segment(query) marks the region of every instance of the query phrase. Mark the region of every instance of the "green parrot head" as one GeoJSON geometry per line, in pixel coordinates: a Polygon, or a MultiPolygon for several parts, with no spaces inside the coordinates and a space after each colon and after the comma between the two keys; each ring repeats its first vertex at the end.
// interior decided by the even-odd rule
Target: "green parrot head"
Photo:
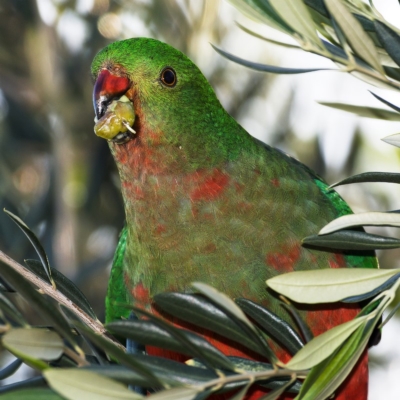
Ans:
{"type": "Polygon", "coordinates": [[[160,128],[166,133],[171,123],[175,129],[181,116],[187,116],[193,114],[193,107],[194,103],[203,105],[205,109],[208,104],[217,101],[214,93],[200,70],[181,52],[166,44],[156,40],[145,38],[134,38],[111,44],[97,54],[92,64],[92,73],[95,80],[93,96],[94,107],[98,120],[104,115],[109,105],[112,101],[124,95],[132,102],[138,122],[144,118],[151,128],[160,128]]]}
{"type": "Polygon", "coordinates": [[[196,167],[234,157],[247,139],[243,137],[243,130],[224,110],[208,82],[196,65],[182,53],[169,45],[153,39],[143,38],[133,38],[111,44],[97,54],[92,64],[92,73],[95,81],[93,99],[97,122],[95,129],[96,134],[110,141],[110,147],[132,141],[145,146],[157,146],[161,145],[183,149],[183,158],[196,167]],[[134,109],[134,116],[124,118],[127,103],[134,109]],[[120,104],[116,105],[115,101],[125,102],[122,107],[125,111],[114,111],[121,109],[120,104]]]}

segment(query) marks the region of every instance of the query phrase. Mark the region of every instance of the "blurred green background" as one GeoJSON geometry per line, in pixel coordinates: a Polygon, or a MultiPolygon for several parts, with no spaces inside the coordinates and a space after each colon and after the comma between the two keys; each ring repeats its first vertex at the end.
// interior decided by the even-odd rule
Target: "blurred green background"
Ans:
{"type": "MultiPolygon", "coordinates": [[[[103,302],[112,257],[124,217],[117,172],[105,141],[93,134],[92,81],[90,74],[90,62],[97,51],[112,41],[135,36],[149,36],[165,41],[189,55],[199,66],[214,87],[223,105],[250,133],[298,158],[327,179],[330,184],[349,175],[370,170],[398,171],[399,154],[396,149],[380,142],[379,138],[400,131],[400,124],[368,120],[318,105],[315,100],[340,101],[361,105],[380,106],[367,91],[370,87],[343,73],[323,72],[301,76],[278,76],[254,72],[225,60],[212,49],[210,42],[241,57],[277,65],[293,66],[334,67],[330,62],[300,51],[283,49],[247,35],[234,24],[236,20],[261,32],[265,28],[245,19],[227,2],[222,0],[74,0],[1,0],[0,5],[0,206],[20,216],[39,236],[53,266],[75,281],[86,295],[101,319],[104,314],[103,302]]],[[[338,189],[355,211],[399,209],[396,203],[400,193],[397,185],[361,184],[338,189]]],[[[31,245],[17,227],[4,213],[0,213],[0,249],[22,263],[24,259],[36,257],[31,245]]],[[[380,254],[381,267],[392,268],[398,267],[399,251],[393,250],[380,254]]],[[[380,363],[388,361],[380,352],[371,358],[381,381],[380,363]]],[[[386,7],[398,2],[384,0],[386,12],[396,16],[386,7]]],[[[385,234],[396,235],[395,231],[386,229],[385,234]]],[[[396,98],[385,97],[397,104],[396,98]]]]}

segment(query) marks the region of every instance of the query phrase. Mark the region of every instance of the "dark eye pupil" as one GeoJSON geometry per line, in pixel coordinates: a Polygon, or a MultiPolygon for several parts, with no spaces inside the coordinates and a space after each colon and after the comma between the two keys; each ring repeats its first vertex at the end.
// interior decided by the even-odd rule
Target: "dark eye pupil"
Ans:
{"type": "Polygon", "coordinates": [[[162,81],[166,84],[169,85],[173,85],[175,82],[175,72],[170,69],[166,69],[168,70],[163,71],[162,77],[162,81]]]}

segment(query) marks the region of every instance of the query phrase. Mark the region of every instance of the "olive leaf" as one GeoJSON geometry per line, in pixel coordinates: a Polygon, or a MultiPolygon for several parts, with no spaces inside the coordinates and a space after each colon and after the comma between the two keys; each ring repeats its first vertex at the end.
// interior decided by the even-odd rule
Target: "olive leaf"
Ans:
{"type": "Polygon", "coordinates": [[[364,212],[366,213],[351,214],[345,215],[338,218],[332,221],[326,225],[319,231],[319,235],[322,235],[334,232],[343,229],[360,226],[385,226],[400,227],[400,214],[392,212],[364,212]]]}
{"type": "Polygon", "coordinates": [[[277,292],[297,302],[307,304],[327,303],[340,301],[346,298],[367,293],[382,285],[394,276],[400,273],[399,269],[384,270],[363,268],[343,269],[335,269],[327,268],[327,269],[304,271],[298,271],[285,274],[279,275],[267,280],[267,285],[277,292]]]}
{"type": "Polygon", "coordinates": [[[303,370],[311,368],[318,364],[331,355],[356,329],[365,324],[369,316],[362,316],[337,326],[327,331],[316,337],[309,342],[301,349],[296,354],[285,366],[289,369],[296,370],[303,370]]]}

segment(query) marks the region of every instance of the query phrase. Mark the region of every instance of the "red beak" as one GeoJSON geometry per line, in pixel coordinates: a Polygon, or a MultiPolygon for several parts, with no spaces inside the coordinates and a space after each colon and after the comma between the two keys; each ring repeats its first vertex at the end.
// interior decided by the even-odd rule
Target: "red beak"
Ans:
{"type": "Polygon", "coordinates": [[[95,83],[93,93],[93,104],[95,112],[97,119],[100,119],[104,114],[108,105],[114,98],[122,96],[129,88],[131,83],[127,77],[122,77],[116,76],[112,74],[107,70],[103,69],[99,74],[95,83]]]}

